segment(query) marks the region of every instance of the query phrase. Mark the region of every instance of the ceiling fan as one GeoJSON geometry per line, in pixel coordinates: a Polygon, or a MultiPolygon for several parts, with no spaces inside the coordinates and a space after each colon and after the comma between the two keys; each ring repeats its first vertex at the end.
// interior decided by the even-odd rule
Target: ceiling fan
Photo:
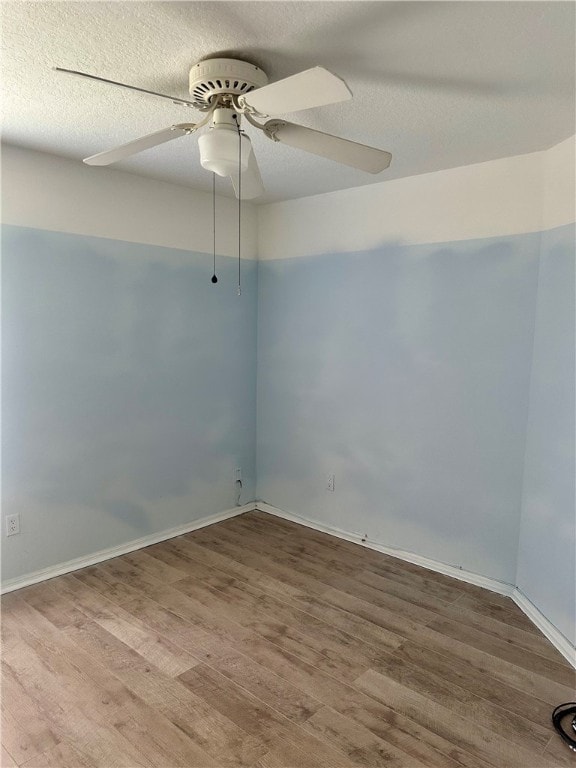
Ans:
{"type": "Polygon", "coordinates": [[[194,133],[208,124],[210,129],[199,137],[201,166],[219,175],[230,177],[237,197],[244,199],[259,197],[264,190],[259,168],[248,137],[240,127],[241,115],[252,126],[261,131],[270,139],[370,173],[379,173],[390,165],[391,153],[283,120],[271,119],[263,123],[257,122],[272,115],[298,111],[348,100],[353,95],[343,80],[322,67],[314,67],[270,84],[264,71],[255,65],[238,59],[216,58],[200,61],[191,68],[189,89],[192,99],[186,100],[78,71],[55,67],[59,71],[153,95],[205,113],[200,122],[177,124],[85,159],[87,165],[108,165],[165,142],[194,133]]]}

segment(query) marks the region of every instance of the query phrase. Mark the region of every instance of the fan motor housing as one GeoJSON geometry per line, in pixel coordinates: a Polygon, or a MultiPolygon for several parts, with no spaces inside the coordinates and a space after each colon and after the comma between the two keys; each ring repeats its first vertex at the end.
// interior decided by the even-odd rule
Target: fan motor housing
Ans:
{"type": "Polygon", "coordinates": [[[200,110],[205,111],[210,107],[213,97],[220,94],[232,94],[237,96],[245,94],[268,83],[268,78],[265,72],[258,67],[245,61],[223,58],[215,58],[202,61],[194,65],[190,70],[189,91],[193,98],[194,105],[200,110]]]}

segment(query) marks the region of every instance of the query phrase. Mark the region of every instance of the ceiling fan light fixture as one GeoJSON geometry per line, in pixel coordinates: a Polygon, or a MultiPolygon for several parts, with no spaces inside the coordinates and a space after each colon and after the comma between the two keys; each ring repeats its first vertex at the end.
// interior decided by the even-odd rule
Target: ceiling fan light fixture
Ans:
{"type": "Polygon", "coordinates": [[[224,177],[238,174],[239,152],[239,135],[241,143],[241,172],[246,171],[251,150],[251,142],[245,134],[239,134],[237,130],[224,126],[215,126],[199,137],[200,161],[203,168],[224,177]]]}
{"type": "Polygon", "coordinates": [[[269,84],[266,74],[256,66],[240,60],[215,58],[198,62],[190,71],[190,90],[194,100],[189,101],[75,70],[55,68],[59,71],[164,98],[186,106],[195,106],[205,115],[199,122],[177,124],[85,159],[88,165],[108,165],[181,136],[195,133],[210,121],[210,129],[199,138],[201,164],[204,169],[224,177],[230,177],[238,199],[252,199],[264,193],[262,180],[249,138],[241,132],[242,118],[270,139],[324,158],[370,173],[379,173],[388,167],[392,157],[390,153],[313,129],[274,118],[263,124],[258,121],[275,114],[309,109],[350,99],[352,94],[343,80],[323,67],[313,67],[269,84]]]}

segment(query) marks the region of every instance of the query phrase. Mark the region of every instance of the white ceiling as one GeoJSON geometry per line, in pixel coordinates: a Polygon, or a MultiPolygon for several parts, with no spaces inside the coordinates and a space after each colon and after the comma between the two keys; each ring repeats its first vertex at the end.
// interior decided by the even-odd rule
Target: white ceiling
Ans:
{"type": "MultiPolygon", "coordinates": [[[[575,133],[575,4],[571,2],[269,2],[3,2],[2,71],[4,98],[3,140],[13,144],[79,159],[178,122],[195,121],[201,114],[163,100],[54,72],[54,65],[77,70],[186,98],[188,70],[197,60],[217,54],[245,58],[264,69],[272,81],[315,65],[323,65],[345,79],[354,94],[353,101],[290,115],[290,120],[393,152],[392,167],[375,177],[272,142],[256,131],[249,131],[267,190],[263,202],[309,195],[544,149],[575,133]]],[[[164,144],[113,167],[201,189],[211,190],[211,176],[200,167],[196,137],[188,137],[164,144]]]]}

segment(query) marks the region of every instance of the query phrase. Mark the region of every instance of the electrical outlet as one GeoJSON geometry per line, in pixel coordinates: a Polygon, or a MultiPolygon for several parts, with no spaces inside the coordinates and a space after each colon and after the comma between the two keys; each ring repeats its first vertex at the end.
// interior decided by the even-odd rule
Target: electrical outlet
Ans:
{"type": "Polygon", "coordinates": [[[6,516],[6,535],[8,536],[15,535],[20,533],[20,521],[19,514],[14,514],[6,516]]]}
{"type": "Polygon", "coordinates": [[[329,474],[327,480],[327,490],[333,492],[334,492],[335,488],[335,475],[333,474],[329,474]]]}
{"type": "Polygon", "coordinates": [[[235,469],[234,474],[234,480],[235,482],[242,481],[242,471],[240,467],[239,467],[235,469]]]}

